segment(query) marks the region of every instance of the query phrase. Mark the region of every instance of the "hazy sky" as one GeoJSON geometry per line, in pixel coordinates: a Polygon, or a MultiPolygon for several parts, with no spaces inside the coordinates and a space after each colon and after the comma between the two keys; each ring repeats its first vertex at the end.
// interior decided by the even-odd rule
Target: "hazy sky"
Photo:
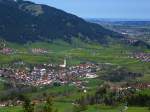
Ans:
{"type": "Polygon", "coordinates": [[[81,17],[88,18],[115,18],[132,19],[150,19],[150,0],[30,0],[37,3],[41,3],[49,5],[66,11],[77,15],[81,17]]]}

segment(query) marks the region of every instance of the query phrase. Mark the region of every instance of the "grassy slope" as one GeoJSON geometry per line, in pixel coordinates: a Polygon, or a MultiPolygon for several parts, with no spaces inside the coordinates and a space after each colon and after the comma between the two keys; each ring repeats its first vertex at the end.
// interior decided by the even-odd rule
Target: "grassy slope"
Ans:
{"type": "MultiPolygon", "coordinates": [[[[21,52],[26,52],[23,54],[19,54],[21,53],[10,55],[0,55],[0,63],[7,63],[11,62],[15,60],[22,60],[29,63],[40,63],[49,62],[62,63],[64,58],[67,58],[67,63],[70,65],[74,64],[78,64],[82,61],[89,61],[102,62],[111,63],[119,65],[126,67],[130,70],[137,72],[141,72],[145,74],[145,77],[141,80],[149,81],[150,79],[150,63],[141,62],[141,61],[134,59],[130,59],[127,54],[131,52],[131,51],[140,50],[139,48],[135,48],[121,45],[118,44],[109,46],[110,47],[104,47],[94,43],[88,44],[86,44],[82,42],[76,42],[77,40],[73,43],[71,45],[62,41],[58,40],[56,42],[52,43],[43,43],[39,42],[30,44],[22,45],[15,44],[9,43],[8,46],[9,47],[16,49],[21,52]],[[27,53],[31,48],[44,48],[48,50],[49,52],[49,54],[45,55],[35,55],[27,53]],[[80,45],[77,44],[81,43],[80,44],[80,45]]],[[[146,50],[146,52],[150,52],[150,50],[146,50]]]]}
{"type": "MultiPolygon", "coordinates": [[[[140,50],[142,49],[130,47],[118,44],[114,45],[111,45],[107,47],[104,47],[94,43],[88,44],[82,42],[75,43],[77,42],[72,43],[71,45],[62,41],[58,40],[56,42],[52,43],[43,43],[39,42],[30,44],[22,45],[15,44],[9,43],[8,46],[9,47],[16,49],[21,52],[25,52],[21,54],[20,53],[11,55],[0,55],[0,63],[7,63],[11,62],[15,60],[22,60],[29,63],[38,63],[51,62],[62,63],[63,59],[66,58],[67,58],[67,63],[72,65],[73,64],[77,64],[81,62],[82,61],[89,61],[102,62],[111,63],[119,65],[124,66],[133,71],[145,73],[145,78],[144,76],[143,80],[148,81],[150,80],[150,63],[141,62],[141,61],[134,59],[130,59],[127,54],[131,52],[131,51],[140,50]],[[49,52],[49,54],[45,55],[35,55],[27,53],[31,48],[44,48],[48,50],[49,52]],[[79,43],[81,44],[79,45],[78,45],[79,43]]],[[[150,52],[150,50],[145,50],[146,52],[150,52]]]]}

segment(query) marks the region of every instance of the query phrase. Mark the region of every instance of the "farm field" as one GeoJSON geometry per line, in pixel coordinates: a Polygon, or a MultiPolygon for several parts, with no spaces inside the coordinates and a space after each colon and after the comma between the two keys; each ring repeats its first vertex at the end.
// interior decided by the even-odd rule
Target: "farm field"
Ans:
{"type": "Polygon", "coordinates": [[[0,63],[3,64],[9,63],[14,61],[21,60],[25,62],[33,64],[38,63],[62,63],[63,59],[66,58],[67,60],[67,64],[69,65],[73,65],[78,64],[81,62],[87,61],[91,61],[99,63],[110,63],[126,67],[130,70],[142,72],[143,72],[148,75],[145,75],[147,80],[150,78],[148,74],[150,73],[150,63],[148,63],[142,62],[136,59],[132,59],[128,57],[130,53],[141,49],[120,45],[111,45],[108,47],[106,47],[94,44],[89,45],[89,44],[82,43],[81,46],[81,47],[76,48],[74,44],[74,46],[61,41],[60,43],[59,41],[56,43],[51,43],[53,44],[47,43],[35,43],[27,45],[24,45],[24,47],[18,44],[8,44],[9,47],[16,49],[19,49],[16,51],[21,52],[26,52],[24,53],[17,53],[9,55],[4,55],[0,54],[0,63]],[[27,52],[32,48],[41,48],[46,49],[50,52],[44,55],[40,55],[29,53],[27,52]]]}

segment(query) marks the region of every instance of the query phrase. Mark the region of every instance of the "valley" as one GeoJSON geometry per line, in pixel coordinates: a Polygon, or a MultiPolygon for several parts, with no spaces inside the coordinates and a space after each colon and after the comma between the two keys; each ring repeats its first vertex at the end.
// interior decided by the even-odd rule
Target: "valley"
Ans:
{"type": "MultiPolygon", "coordinates": [[[[149,92],[144,92],[149,90],[149,83],[150,63],[141,60],[130,56],[137,50],[141,52],[149,53],[149,49],[138,48],[133,46],[128,46],[121,44],[115,44],[107,46],[103,46],[95,43],[90,43],[90,44],[82,42],[79,40],[78,44],[74,43],[71,45],[63,41],[58,40],[53,43],[38,42],[29,44],[22,45],[9,43],[6,42],[6,47],[11,52],[1,52],[0,56],[1,64],[1,70],[2,85],[5,84],[1,88],[1,105],[10,105],[7,107],[2,107],[2,109],[10,111],[22,111],[21,105],[16,102],[21,102],[17,97],[22,94],[28,96],[33,101],[37,102],[36,109],[41,110],[38,109],[45,101],[46,96],[52,95],[54,102],[54,108],[61,107],[57,111],[64,112],[70,108],[70,112],[74,107],[73,103],[78,99],[84,96],[95,94],[98,88],[105,84],[109,84],[111,82],[109,91],[114,91],[113,88],[121,89],[131,87],[143,91],[142,93],[149,95],[149,92]],[[113,71],[119,67],[122,72],[121,75],[125,74],[125,78],[119,76],[119,73],[117,76],[117,71],[113,71]],[[14,103],[6,104],[8,103],[7,98],[11,98],[14,103]],[[66,62],[65,68],[61,68],[61,66],[64,62],[64,59],[66,62]],[[6,75],[7,72],[11,72],[11,76],[6,75]],[[130,72],[130,76],[126,75],[128,70],[130,72]],[[132,78],[132,73],[135,75],[132,78]],[[18,100],[13,99],[16,97],[18,100]],[[3,82],[4,79],[7,82],[3,82]],[[126,83],[129,83],[127,87],[126,83]],[[34,79],[36,81],[31,81],[34,79]],[[125,71],[121,70],[125,69],[125,71]],[[18,105],[17,107],[14,105],[18,105]]],[[[91,111],[95,112],[99,110],[111,112],[112,111],[116,112],[123,108],[124,103],[120,105],[112,106],[103,105],[100,103],[94,103],[94,106],[89,105],[86,111],[91,111]]],[[[145,107],[132,107],[132,104],[127,111],[131,112],[137,108],[141,109],[146,112],[149,110],[145,107]]],[[[135,90],[135,92],[136,94],[139,92],[135,90]]]]}
{"type": "Polygon", "coordinates": [[[0,0],[0,112],[149,112],[150,110],[150,31],[150,25],[149,21],[123,20],[113,21],[115,20],[95,19],[83,19],[75,15],[53,7],[46,4],[39,4],[31,1],[17,0],[0,0]]]}

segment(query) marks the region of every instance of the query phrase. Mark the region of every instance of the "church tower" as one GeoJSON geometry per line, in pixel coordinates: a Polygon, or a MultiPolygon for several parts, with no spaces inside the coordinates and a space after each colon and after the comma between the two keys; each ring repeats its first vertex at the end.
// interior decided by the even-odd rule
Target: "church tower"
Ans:
{"type": "Polygon", "coordinates": [[[61,65],[60,66],[60,67],[65,68],[67,66],[67,62],[65,58],[64,61],[65,62],[61,65]]]}

